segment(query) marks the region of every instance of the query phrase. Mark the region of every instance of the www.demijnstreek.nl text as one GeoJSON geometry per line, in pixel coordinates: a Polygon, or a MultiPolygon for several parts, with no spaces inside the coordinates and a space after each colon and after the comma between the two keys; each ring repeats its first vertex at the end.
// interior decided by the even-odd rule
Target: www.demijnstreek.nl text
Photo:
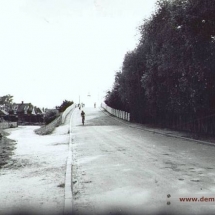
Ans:
{"type": "Polygon", "coordinates": [[[214,202],[215,204],[215,197],[206,197],[202,196],[201,198],[192,198],[186,197],[182,198],[184,197],[179,198],[179,202],[214,202]]]}
{"type": "Polygon", "coordinates": [[[207,204],[215,205],[215,195],[200,194],[192,195],[187,195],[183,196],[179,195],[174,195],[168,194],[167,197],[167,205],[176,204],[207,204]]]}

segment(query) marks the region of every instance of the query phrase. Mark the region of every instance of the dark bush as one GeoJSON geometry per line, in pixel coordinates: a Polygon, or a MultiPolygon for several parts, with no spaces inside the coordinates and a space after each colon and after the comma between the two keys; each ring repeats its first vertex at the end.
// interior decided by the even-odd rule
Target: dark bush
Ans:
{"type": "Polygon", "coordinates": [[[54,120],[59,116],[59,114],[58,110],[50,110],[46,112],[45,117],[45,123],[46,125],[50,123],[54,120]]]}
{"type": "Polygon", "coordinates": [[[64,100],[62,104],[61,105],[56,107],[57,110],[59,110],[59,112],[63,112],[70,106],[75,102],[71,101],[64,100]]]}

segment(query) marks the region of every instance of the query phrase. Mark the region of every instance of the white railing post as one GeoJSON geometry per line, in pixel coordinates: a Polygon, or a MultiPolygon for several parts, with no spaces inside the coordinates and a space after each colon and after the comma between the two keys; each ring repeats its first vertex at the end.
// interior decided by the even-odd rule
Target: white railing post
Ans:
{"type": "Polygon", "coordinates": [[[110,107],[105,103],[101,103],[101,107],[103,108],[112,115],[113,115],[121,119],[125,120],[130,121],[130,113],[123,111],[115,109],[110,107]]]}

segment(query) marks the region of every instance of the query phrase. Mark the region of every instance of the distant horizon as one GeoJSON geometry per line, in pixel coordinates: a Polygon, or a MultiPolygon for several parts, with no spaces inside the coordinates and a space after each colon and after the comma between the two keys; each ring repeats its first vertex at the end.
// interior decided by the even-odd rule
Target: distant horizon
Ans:
{"type": "MultiPolygon", "coordinates": [[[[85,105],[85,107],[93,107],[95,102],[97,105],[101,103],[103,101],[98,98],[90,96],[92,95],[88,96],[88,95],[83,98],[81,96],[80,98],[80,103],[84,103],[85,105]]],[[[56,106],[60,106],[63,102],[65,100],[74,102],[74,104],[78,104],[79,102],[79,101],[76,101],[67,99],[61,100],[63,101],[59,104],[56,104],[56,105],[52,107],[50,105],[49,107],[43,106],[39,106],[31,102],[27,102],[23,100],[24,101],[15,101],[13,98],[12,104],[33,104],[31,105],[41,108],[43,108],[47,109],[45,108],[52,109],[56,107],[56,106]]],[[[6,95],[10,95],[12,96],[14,95],[8,94],[6,95]]],[[[2,95],[0,96],[1,98],[2,96],[2,95]]],[[[3,96],[5,96],[4,94],[3,96]]]]}

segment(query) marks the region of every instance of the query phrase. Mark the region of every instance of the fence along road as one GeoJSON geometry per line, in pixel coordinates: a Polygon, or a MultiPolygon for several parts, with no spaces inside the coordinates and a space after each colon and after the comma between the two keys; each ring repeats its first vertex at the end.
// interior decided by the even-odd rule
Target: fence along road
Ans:
{"type": "Polygon", "coordinates": [[[115,109],[112,108],[107,105],[108,104],[103,103],[102,102],[101,107],[107,111],[109,113],[121,119],[128,121],[130,121],[130,113],[123,111],[115,109]]]}

